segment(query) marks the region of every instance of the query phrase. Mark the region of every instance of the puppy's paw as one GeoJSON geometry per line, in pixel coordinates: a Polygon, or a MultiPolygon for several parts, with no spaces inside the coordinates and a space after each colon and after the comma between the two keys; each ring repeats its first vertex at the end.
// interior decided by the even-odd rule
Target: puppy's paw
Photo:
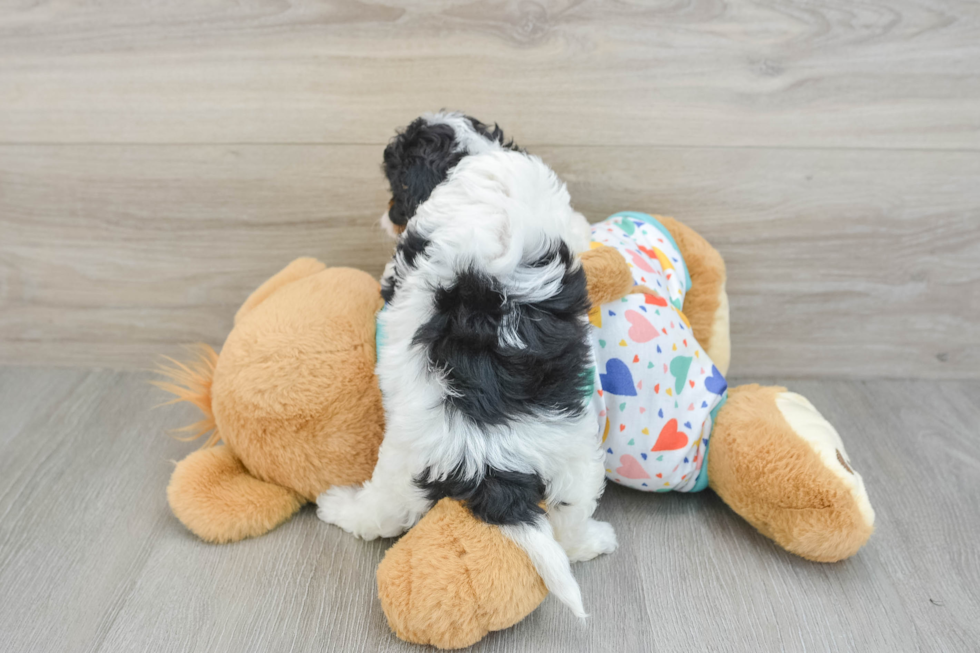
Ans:
{"type": "Polygon", "coordinates": [[[611,553],[617,548],[618,542],[614,528],[610,523],[589,519],[574,544],[566,548],[566,552],[570,560],[574,562],[591,560],[599,555],[611,553]]]}
{"type": "Polygon", "coordinates": [[[368,510],[364,509],[360,500],[361,489],[355,486],[331,487],[317,498],[317,516],[323,521],[338,526],[358,537],[367,540],[373,540],[381,535],[377,526],[372,520],[368,510]]]}
{"type": "Polygon", "coordinates": [[[395,537],[402,534],[407,527],[399,515],[390,511],[390,502],[372,492],[368,487],[344,486],[331,488],[317,498],[317,515],[321,520],[339,527],[364,540],[372,540],[381,537],[395,537]]]}

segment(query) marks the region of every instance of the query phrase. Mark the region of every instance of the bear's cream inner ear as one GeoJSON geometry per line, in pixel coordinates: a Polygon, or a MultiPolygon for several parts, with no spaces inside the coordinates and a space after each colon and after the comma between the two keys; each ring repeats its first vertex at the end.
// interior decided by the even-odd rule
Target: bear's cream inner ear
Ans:
{"type": "Polygon", "coordinates": [[[798,394],[789,392],[780,392],[776,398],[776,405],[794,432],[809,444],[818,455],[822,463],[836,475],[852,493],[862,516],[869,526],[873,525],[875,517],[861,476],[853,469],[840,436],[835,429],[806,398],[798,394]]]}
{"type": "Polygon", "coordinates": [[[709,356],[723,376],[727,374],[730,364],[731,355],[730,332],[730,312],[725,280],[723,281],[719,291],[719,303],[711,327],[710,346],[706,348],[709,356]]]}

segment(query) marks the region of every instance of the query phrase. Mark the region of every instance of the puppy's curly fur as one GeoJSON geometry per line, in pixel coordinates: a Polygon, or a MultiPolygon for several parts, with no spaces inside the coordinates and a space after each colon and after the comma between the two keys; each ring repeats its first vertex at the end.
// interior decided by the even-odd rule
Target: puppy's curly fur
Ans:
{"type": "Polygon", "coordinates": [[[386,147],[383,157],[383,171],[388,181],[392,195],[388,210],[381,218],[382,227],[393,236],[400,235],[421,204],[426,201],[434,188],[445,180],[449,172],[467,155],[502,149],[519,150],[512,140],[506,140],[503,131],[495,124],[491,127],[472,117],[459,112],[428,113],[416,119],[396,135],[386,147]]]}
{"type": "Polygon", "coordinates": [[[594,373],[586,314],[589,306],[585,276],[576,253],[588,249],[590,234],[585,218],[573,210],[564,183],[539,159],[503,145],[501,136],[483,136],[467,118],[453,114],[458,128],[451,141],[464,147],[427,149],[443,152],[446,174],[408,219],[395,256],[382,279],[388,305],[379,317],[378,375],[385,403],[387,429],[373,477],[361,488],[335,488],[319,497],[320,517],[365,538],[397,535],[413,525],[441,497],[461,499],[476,517],[499,527],[527,553],[550,590],[579,616],[585,616],[580,591],[568,563],[614,550],[616,542],[612,527],[591,518],[604,483],[604,469],[596,435],[598,420],[588,400],[594,373]]]}

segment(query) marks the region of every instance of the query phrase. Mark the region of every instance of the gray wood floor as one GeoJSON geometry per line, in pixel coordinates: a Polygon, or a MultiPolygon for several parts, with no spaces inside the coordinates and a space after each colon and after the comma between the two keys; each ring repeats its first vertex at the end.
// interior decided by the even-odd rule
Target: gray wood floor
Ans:
{"type": "MultiPolygon", "coordinates": [[[[390,541],[365,543],[318,521],[311,509],[265,537],[232,545],[207,545],[195,539],[170,515],[163,492],[174,461],[190,451],[190,445],[170,439],[164,431],[191,417],[180,408],[151,409],[163,396],[139,372],[2,367],[0,381],[0,651],[411,651],[389,632],[375,596],[374,570],[390,541]]],[[[616,554],[575,566],[592,616],[584,627],[551,598],[517,627],[490,636],[474,648],[481,651],[906,651],[968,652],[980,650],[980,381],[840,381],[792,381],[838,427],[867,482],[877,516],[877,533],[854,559],[835,565],[812,564],[781,551],[735,516],[712,494],[651,496],[612,486],[603,499],[598,513],[617,527],[622,545],[616,554]]]]}

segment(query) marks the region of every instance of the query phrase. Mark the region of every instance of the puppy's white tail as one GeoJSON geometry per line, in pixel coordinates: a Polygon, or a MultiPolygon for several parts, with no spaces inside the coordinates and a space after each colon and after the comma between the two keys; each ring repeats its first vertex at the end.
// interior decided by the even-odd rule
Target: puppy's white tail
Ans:
{"type": "Polygon", "coordinates": [[[584,609],[580,587],[571,572],[570,561],[562,546],[556,541],[551,524],[545,517],[541,516],[533,524],[506,525],[501,527],[502,532],[526,552],[549,591],[569,607],[576,616],[583,619],[588,616],[584,609]]]}

